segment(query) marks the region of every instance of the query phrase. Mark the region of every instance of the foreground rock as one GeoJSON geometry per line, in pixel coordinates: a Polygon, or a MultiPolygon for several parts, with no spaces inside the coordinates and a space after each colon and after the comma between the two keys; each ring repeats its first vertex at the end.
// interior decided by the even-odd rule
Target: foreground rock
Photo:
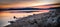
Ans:
{"type": "MultiPolygon", "coordinates": [[[[53,10],[47,13],[37,14],[36,14],[26,17],[18,19],[15,21],[10,21],[11,24],[4,27],[58,27],[60,24],[60,12],[56,10],[53,10]]],[[[60,10],[60,9],[59,8],[59,10],[60,10]]]]}

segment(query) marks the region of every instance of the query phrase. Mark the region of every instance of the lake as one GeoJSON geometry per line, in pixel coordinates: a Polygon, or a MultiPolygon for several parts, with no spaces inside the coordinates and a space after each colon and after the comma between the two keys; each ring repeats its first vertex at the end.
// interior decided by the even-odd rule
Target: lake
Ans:
{"type": "MultiPolygon", "coordinates": [[[[18,18],[26,17],[30,15],[43,13],[49,12],[49,10],[41,10],[38,12],[34,12],[28,13],[20,12],[16,12],[16,10],[11,10],[13,11],[9,10],[11,11],[1,11],[0,14],[0,27],[7,26],[5,25],[11,24],[7,22],[9,21],[13,21],[17,20],[12,17],[15,16],[18,18]]],[[[18,11],[18,10],[17,9],[17,11],[18,11]]]]}

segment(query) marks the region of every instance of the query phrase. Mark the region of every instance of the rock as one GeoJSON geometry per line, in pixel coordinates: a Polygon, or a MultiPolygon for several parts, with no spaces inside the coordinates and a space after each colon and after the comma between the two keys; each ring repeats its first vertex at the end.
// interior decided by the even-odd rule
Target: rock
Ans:
{"type": "Polygon", "coordinates": [[[54,11],[51,11],[47,13],[38,14],[34,15],[36,14],[26,17],[17,19],[15,22],[9,25],[8,25],[4,27],[58,27],[60,24],[60,15],[59,13],[58,15],[56,10],[52,10],[54,11]]]}

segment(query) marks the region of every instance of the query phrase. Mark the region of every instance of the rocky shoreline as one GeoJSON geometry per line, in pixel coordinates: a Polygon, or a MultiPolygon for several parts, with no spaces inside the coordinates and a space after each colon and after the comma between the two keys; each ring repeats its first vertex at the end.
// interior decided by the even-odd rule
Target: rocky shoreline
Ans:
{"type": "Polygon", "coordinates": [[[10,21],[11,24],[4,27],[59,27],[60,23],[60,11],[57,10],[60,10],[60,9],[56,9],[56,10],[51,11],[47,13],[40,14],[36,14],[26,17],[18,19],[15,21],[10,21]]]}

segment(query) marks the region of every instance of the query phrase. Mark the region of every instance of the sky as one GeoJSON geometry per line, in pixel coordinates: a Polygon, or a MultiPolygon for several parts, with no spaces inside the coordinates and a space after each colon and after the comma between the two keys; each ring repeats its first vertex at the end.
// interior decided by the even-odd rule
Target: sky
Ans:
{"type": "MultiPolygon", "coordinates": [[[[41,6],[43,5],[50,4],[54,4],[59,2],[59,0],[0,0],[0,8],[23,8],[27,7],[40,8],[47,8],[52,7],[56,7],[58,5],[48,6],[41,6]]],[[[0,13],[0,22],[1,20],[3,24],[1,25],[3,25],[7,24],[9,20],[13,20],[13,16],[20,17],[22,17],[35,14],[44,13],[49,12],[49,10],[39,10],[42,12],[38,12],[26,13],[10,13],[10,11],[5,12],[7,11],[1,12],[0,13]]]]}
{"type": "Polygon", "coordinates": [[[50,4],[59,3],[60,0],[0,0],[0,8],[18,8],[29,7],[34,6],[43,5],[50,4]]]}

